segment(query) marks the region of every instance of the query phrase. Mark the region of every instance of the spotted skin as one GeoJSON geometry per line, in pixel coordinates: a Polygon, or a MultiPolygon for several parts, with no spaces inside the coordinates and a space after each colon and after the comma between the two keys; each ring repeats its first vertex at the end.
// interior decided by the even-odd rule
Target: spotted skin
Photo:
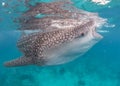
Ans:
{"type": "Polygon", "coordinates": [[[19,66],[29,65],[32,64],[32,58],[27,58],[23,56],[24,57],[17,58],[19,59],[12,60],[6,63],[3,64],[8,67],[19,66]]]}
{"type": "Polygon", "coordinates": [[[5,66],[9,67],[16,66],[22,66],[30,64],[34,64],[42,66],[46,64],[47,61],[48,63],[48,59],[45,57],[44,52],[45,52],[49,49],[61,46],[62,44],[72,42],[70,41],[74,41],[74,39],[83,37],[84,36],[88,33],[89,29],[89,27],[93,25],[93,22],[90,21],[88,22],[87,23],[75,28],[63,29],[56,30],[49,32],[42,33],[40,32],[35,33],[31,34],[28,35],[23,37],[18,41],[18,45],[17,45],[21,52],[22,51],[24,55],[24,58],[19,58],[15,60],[9,61],[5,63],[5,66]]]}

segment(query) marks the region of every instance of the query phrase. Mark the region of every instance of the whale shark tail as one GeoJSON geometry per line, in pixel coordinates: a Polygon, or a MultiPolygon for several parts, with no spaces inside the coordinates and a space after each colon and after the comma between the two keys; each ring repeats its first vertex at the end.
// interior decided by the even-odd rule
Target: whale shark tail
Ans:
{"type": "Polygon", "coordinates": [[[23,56],[23,57],[9,61],[6,62],[5,61],[4,66],[9,67],[13,67],[20,66],[29,65],[33,63],[32,60],[32,58],[26,57],[23,56]]]}

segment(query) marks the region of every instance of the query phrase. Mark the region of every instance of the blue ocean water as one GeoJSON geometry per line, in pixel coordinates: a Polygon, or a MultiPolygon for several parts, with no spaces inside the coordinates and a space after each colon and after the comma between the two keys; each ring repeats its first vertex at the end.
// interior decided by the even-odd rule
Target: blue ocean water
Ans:
{"type": "MultiPolygon", "coordinates": [[[[102,17],[107,19],[109,24],[108,23],[108,27],[101,28],[110,32],[105,33],[101,33],[104,37],[101,41],[94,46],[85,54],[81,57],[76,60],[66,64],[55,66],[40,67],[38,66],[29,66],[19,67],[7,68],[3,66],[3,62],[7,60],[13,59],[18,57],[21,56],[21,53],[16,46],[17,41],[20,36],[20,32],[16,30],[19,26],[18,24],[14,22],[14,19],[20,16],[22,12],[26,9],[24,2],[24,0],[18,0],[20,1],[14,0],[0,0],[0,86],[120,86],[120,34],[120,14],[119,16],[120,10],[120,5],[119,0],[116,0],[112,1],[105,5],[102,5],[92,2],[92,0],[72,0],[77,8],[92,12],[96,12],[102,17]],[[6,2],[5,6],[2,6],[3,2],[6,2]]],[[[51,0],[31,0],[32,5],[36,2],[47,2],[51,0]]]]}

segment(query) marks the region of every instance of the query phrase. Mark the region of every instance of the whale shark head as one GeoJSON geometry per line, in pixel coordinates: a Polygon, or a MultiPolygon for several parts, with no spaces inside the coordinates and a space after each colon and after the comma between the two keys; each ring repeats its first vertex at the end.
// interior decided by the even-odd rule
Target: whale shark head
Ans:
{"type": "Polygon", "coordinates": [[[86,20],[81,22],[83,23],[79,26],[78,26],[74,29],[75,33],[75,37],[76,36],[71,42],[68,42],[58,47],[51,49],[47,50],[45,53],[46,57],[47,57],[46,59],[47,61],[45,65],[56,65],[66,63],[74,60],[79,57],[85,53],[94,45],[103,38],[102,35],[100,35],[97,31],[98,27],[97,29],[97,25],[96,25],[94,20],[86,20]]]}

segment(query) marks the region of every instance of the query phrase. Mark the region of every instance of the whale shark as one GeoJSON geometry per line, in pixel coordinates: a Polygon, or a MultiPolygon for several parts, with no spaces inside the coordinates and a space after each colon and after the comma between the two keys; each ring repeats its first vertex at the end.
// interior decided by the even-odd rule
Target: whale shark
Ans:
{"type": "Polygon", "coordinates": [[[17,44],[17,45],[19,49],[23,54],[21,57],[10,61],[5,62],[4,65],[7,67],[23,66],[28,65],[36,65],[40,66],[53,65],[57,65],[65,63],[72,61],[77,58],[84,54],[87,51],[96,43],[101,39],[102,39],[102,36],[98,33],[96,31],[96,25],[95,21],[91,20],[85,20],[87,21],[83,21],[80,25],[73,28],[74,27],[72,27],[65,29],[57,29],[52,31],[44,32],[38,32],[29,34],[20,38],[17,44]],[[73,52],[74,54],[76,56],[73,56],[73,52]]]}
{"type": "Polygon", "coordinates": [[[34,6],[31,6],[29,10],[24,13],[23,14],[19,19],[20,26],[21,26],[19,30],[23,32],[27,30],[27,33],[30,32],[29,34],[22,35],[20,39],[18,40],[17,45],[18,49],[22,52],[22,56],[18,58],[8,61],[4,63],[4,66],[9,67],[13,67],[31,65],[45,66],[54,65],[58,65],[62,64],[67,63],[76,59],[81,56],[85,53],[94,45],[101,39],[104,38],[98,32],[99,27],[103,26],[103,24],[107,21],[97,15],[99,14],[95,13],[88,12],[81,10],[79,10],[70,5],[72,3],[66,2],[53,2],[51,3],[38,3],[34,6]],[[46,15],[40,18],[36,18],[36,14],[42,14],[46,15]],[[67,5],[70,4],[66,8],[66,3],[67,5]]]}

